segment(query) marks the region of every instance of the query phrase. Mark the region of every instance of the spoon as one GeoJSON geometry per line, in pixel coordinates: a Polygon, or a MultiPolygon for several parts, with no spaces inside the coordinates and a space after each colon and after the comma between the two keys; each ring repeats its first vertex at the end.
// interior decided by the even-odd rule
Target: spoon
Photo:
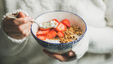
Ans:
{"type": "MultiPolygon", "coordinates": [[[[45,22],[41,24],[38,24],[34,19],[29,21],[32,22],[36,24],[40,27],[45,29],[50,28],[54,28],[52,27],[56,28],[58,24],[56,21],[52,21],[52,20],[48,22],[45,22]]],[[[6,14],[6,16],[10,18],[17,19],[16,15],[10,14],[6,14]]],[[[24,12],[20,13],[23,15],[22,13],[24,12]]],[[[17,13],[17,15],[18,15],[18,14],[17,13]]]]}
{"type": "MultiPolygon", "coordinates": [[[[16,19],[18,18],[14,15],[10,14],[6,14],[6,16],[10,18],[16,19]]],[[[30,20],[30,22],[32,22],[38,25],[39,27],[44,28],[51,28],[49,27],[43,27],[34,20],[30,20]]],[[[46,23],[45,25],[47,25],[46,23]]]]}
{"type": "MultiPolygon", "coordinates": [[[[6,16],[13,19],[17,19],[18,18],[14,15],[10,14],[6,14],[6,16]]],[[[37,24],[35,20],[31,20],[29,21],[35,23],[39,26],[40,26],[38,23],[37,24]]]]}

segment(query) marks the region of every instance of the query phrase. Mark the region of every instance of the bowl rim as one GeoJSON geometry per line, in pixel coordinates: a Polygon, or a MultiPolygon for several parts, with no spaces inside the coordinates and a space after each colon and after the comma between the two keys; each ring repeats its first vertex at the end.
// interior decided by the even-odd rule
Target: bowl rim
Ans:
{"type": "Polygon", "coordinates": [[[35,18],[35,20],[39,17],[47,13],[56,12],[64,12],[73,14],[77,16],[82,20],[83,20],[84,23],[86,28],[84,33],[81,37],[80,35],[80,38],[71,42],[67,43],[52,43],[45,41],[42,40],[38,38],[33,34],[32,27],[33,23],[31,26],[31,32],[34,37],[40,40],[49,44],[61,45],[66,44],[76,43],[81,40],[84,36],[87,30],[87,25],[85,21],[78,15],[75,13],[67,11],[57,10],[55,11],[51,11],[43,13],[39,15],[35,18]]]}

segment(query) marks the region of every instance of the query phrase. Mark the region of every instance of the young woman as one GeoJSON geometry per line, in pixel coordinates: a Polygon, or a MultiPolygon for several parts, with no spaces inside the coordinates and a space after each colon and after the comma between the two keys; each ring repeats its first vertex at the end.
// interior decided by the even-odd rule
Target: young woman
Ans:
{"type": "MultiPolygon", "coordinates": [[[[87,51],[91,53],[96,53],[100,54],[100,53],[104,54],[108,53],[112,54],[113,50],[113,38],[112,40],[113,32],[113,27],[112,29],[113,23],[113,7],[112,5],[113,1],[111,0],[85,0],[87,1],[81,0],[2,0],[3,3],[1,4],[5,5],[1,12],[2,14],[5,10],[6,12],[4,13],[11,13],[12,11],[19,12],[15,10],[21,9],[24,10],[20,12],[24,12],[25,10],[25,14],[29,13],[29,16],[33,18],[34,18],[43,13],[51,11],[59,10],[72,12],[77,14],[83,18],[87,24],[88,25],[88,29],[87,34],[83,37],[85,38],[83,43],[81,43],[77,44],[77,49],[73,48],[71,52],[70,50],[68,53],[68,55],[62,55],[54,53],[44,50],[43,49],[35,40],[30,33],[31,23],[32,25],[32,23],[28,21],[32,19],[27,16],[22,16],[17,19],[14,20],[5,16],[4,16],[3,20],[1,16],[1,18],[2,20],[0,24],[1,24],[0,31],[0,64],[70,64],[77,64],[77,61],[79,61],[78,64],[82,62],[85,64],[85,63],[90,64],[90,61],[84,62],[79,59],[81,58],[82,60],[82,57],[87,51]]],[[[105,59],[103,56],[103,61],[99,61],[93,60],[95,64],[99,63],[107,63],[108,59],[105,59]]],[[[97,60],[101,58],[99,56],[97,60]]],[[[86,60],[89,60],[87,57],[86,60]]]]}

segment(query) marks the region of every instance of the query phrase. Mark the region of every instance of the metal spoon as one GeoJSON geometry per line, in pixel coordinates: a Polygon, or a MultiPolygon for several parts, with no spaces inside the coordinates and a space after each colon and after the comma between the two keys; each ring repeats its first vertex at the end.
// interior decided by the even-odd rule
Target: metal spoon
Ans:
{"type": "MultiPolygon", "coordinates": [[[[43,28],[47,29],[45,28],[50,28],[55,27],[59,24],[58,23],[54,21],[47,22],[41,23],[43,24],[39,24],[34,20],[30,20],[30,22],[32,22],[38,25],[39,27],[43,28]],[[56,23],[57,23],[57,24],[56,25],[56,23]]],[[[14,15],[10,14],[6,14],[6,16],[10,18],[16,19],[18,18],[14,15]]]]}
{"type": "MultiPolygon", "coordinates": [[[[6,14],[6,16],[10,18],[16,19],[18,18],[14,15],[10,14],[6,14]]],[[[30,20],[30,22],[32,22],[36,24],[40,27],[42,28],[44,27],[42,27],[34,20],[30,20]]]]}

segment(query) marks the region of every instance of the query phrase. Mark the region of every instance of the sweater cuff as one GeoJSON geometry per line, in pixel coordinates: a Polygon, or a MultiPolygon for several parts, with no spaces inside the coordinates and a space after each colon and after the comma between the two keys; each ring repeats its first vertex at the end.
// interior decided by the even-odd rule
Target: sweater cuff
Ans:
{"type": "Polygon", "coordinates": [[[1,23],[0,31],[2,31],[2,34],[9,40],[16,43],[21,43],[26,40],[26,37],[22,39],[15,39],[7,35],[5,31],[3,29],[3,20],[1,23]]]}
{"type": "Polygon", "coordinates": [[[86,33],[82,39],[81,38],[80,42],[78,42],[76,46],[73,48],[72,47],[72,51],[74,51],[76,55],[76,59],[79,59],[87,52],[89,43],[88,33],[86,31],[86,33]]]}
{"type": "MultiPolygon", "coordinates": [[[[26,37],[22,39],[15,39],[7,35],[5,31],[3,29],[3,21],[1,23],[1,30],[4,35],[7,39],[12,41],[13,42],[17,43],[21,43],[26,40],[26,37]]],[[[20,9],[15,11],[14,11],[10,13],[5,13],[7,14],[3,16],[2,20],[4,20],[4,19],[6,16],[6,15],[14,13],[21,12],[22,11],[23,12],[28,16],[30,15],[26,14],[28,13],[20,9]]]]}

